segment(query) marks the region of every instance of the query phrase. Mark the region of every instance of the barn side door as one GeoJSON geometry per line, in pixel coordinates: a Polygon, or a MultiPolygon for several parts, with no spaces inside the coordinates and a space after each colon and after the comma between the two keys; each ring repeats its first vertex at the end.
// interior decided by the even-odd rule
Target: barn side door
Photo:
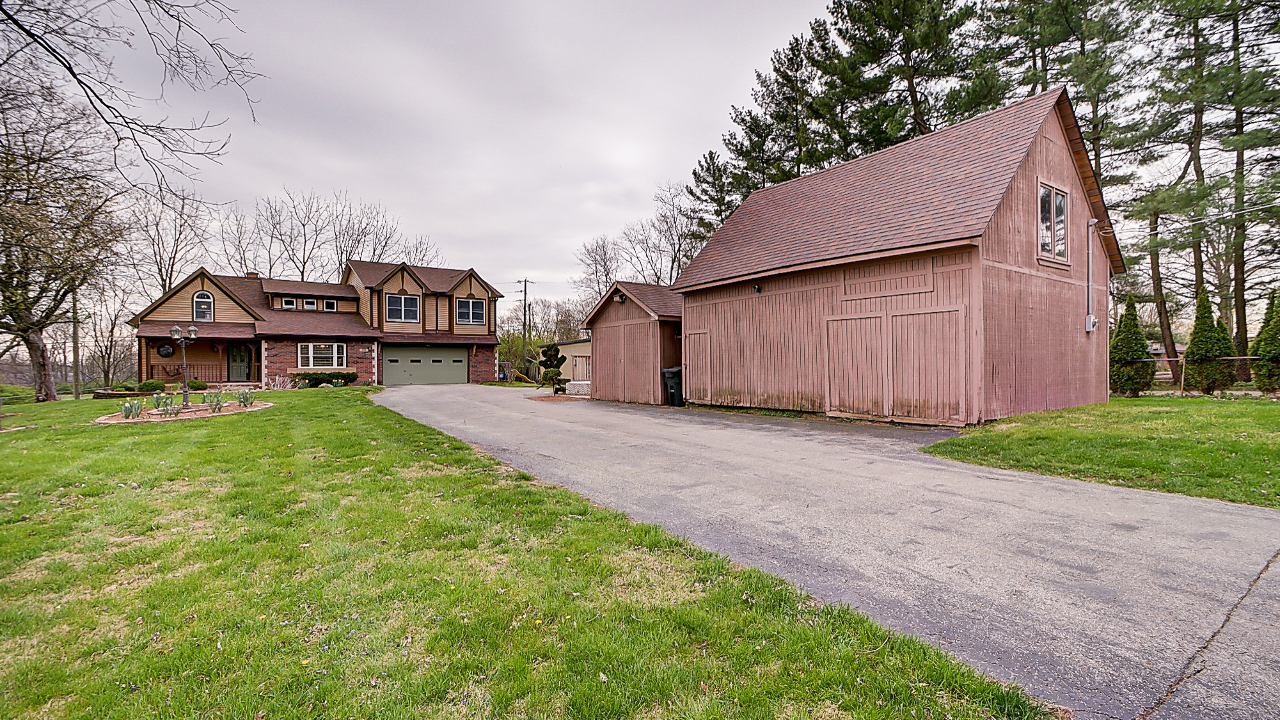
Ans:
{"type": "Polygon", "coordinates": [[[833,318],[827,320],[825,333],[827,386],[827,409],[828,413],[861,416],[885,417],[888,413],[888,361],[885,334],[886,317],[881,314],[833,318]]]}
{"type": "Polygon", "coordinates": [[[703,403],[711,403],[710,358],[710,338],[709,331],[685,332],[682,348],[683,365],[682,376],[683,392],[686,400],[703,403]]]}
{"type": "Polygon", "coordinates": [[[891,353],[890,383],[891,389],[889,414],[894,419],[964,425],[966,419],[967,373],[968,362],[963,306],[923,308],[890,315],[891,353]]]}

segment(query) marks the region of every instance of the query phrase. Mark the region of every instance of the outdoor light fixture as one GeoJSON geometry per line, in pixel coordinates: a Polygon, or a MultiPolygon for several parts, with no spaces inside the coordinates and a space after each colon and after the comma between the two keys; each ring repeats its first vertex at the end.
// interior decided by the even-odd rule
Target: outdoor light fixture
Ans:
{"type": "Polygon", "coordinates": [[[613,299],[617,303],[625,303],[626,299],[625,295],[621,293],[616,293],[613,299]]]}
{"type": "Polygon", "coordinates": [[[189,393],[187,378],[187,363],[185,349],[187,345],[196,341],[198,332],[196,326],[192,325],[187,328],[187,333],[188,337],[184,338],[181,327],[175,324],[169,331],[170,336],[182,349],[182,379],[183,401],[182,407],[190,410],[189,393]]]}
{"type": "Polygon", "coordinates": [[[762,292],[762,290],[761,285],[757,284],[753,286],[754,291],[758,294],[762,292]]]}

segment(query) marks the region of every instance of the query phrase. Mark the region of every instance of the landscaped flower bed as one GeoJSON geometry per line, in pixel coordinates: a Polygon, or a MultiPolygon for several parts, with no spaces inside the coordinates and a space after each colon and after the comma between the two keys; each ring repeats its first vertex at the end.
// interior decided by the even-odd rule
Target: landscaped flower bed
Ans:
{"type": "Polygon", "coordinates": [[[197,419],[262,410],[273,407],[273,403],[256,401],[247,407],[229,404],[224,406],[220,412],[212,412],[207,404],[194,404],[189,408],[180,409],[176,416],[164,416],[161,409],[152,409],[144,411],[141,417],[130,419],[126,419],[121,411],[95,419],[93,424],[128,424],[164,422],[197,419]]]}

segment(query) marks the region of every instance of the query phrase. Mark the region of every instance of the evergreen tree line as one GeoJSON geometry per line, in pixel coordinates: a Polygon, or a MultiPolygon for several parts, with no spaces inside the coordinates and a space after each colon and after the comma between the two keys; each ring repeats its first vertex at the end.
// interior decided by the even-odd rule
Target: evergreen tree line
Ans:
{"type": "Polygon", "coordinates": [[[1116,298],[1134,293],[1150,318],[1145,334],[1172,347],[1179,323],[1204,288],[1238,355],[1247,354],[1248,307],[1263,300],[1275,285],[1280,258],[1276,229],[1280,171],[1280,3],[1275,0],[998,0],[838,0],[805,32],[774,53],[768,72],[758,72],[750,106],[730,108],[731,130],[722,137],[725,152],[709,151],[698,160],[685,193],[696,243],[704,242],[752,191],[871,153],[1031,95],[1066,85],[1075,108],[1088,156],[1119,226],[1131,273],[1116,280],[1116,298]]]}

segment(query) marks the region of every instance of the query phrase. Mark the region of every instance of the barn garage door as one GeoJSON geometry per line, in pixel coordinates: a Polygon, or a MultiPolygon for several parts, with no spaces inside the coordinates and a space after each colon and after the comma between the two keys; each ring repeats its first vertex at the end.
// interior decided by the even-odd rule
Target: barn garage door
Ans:
{"type": "Polygon", "coordinates": [[[434,384],[464,384],[468,382],[468,352],[466,348],[445,348],[410,346],[387,346],[383,345],[383,381],[385,385],[434,384]]]}
{"type": "Polygon", "coordinates": [[[947,307],[828,319],[827,324],[827,382],[828,410],[833,413],[945,424],[962,424],[966,421],[965,399],[967,391],[967,347],[964,341],[962,308],[947,307]]]}

